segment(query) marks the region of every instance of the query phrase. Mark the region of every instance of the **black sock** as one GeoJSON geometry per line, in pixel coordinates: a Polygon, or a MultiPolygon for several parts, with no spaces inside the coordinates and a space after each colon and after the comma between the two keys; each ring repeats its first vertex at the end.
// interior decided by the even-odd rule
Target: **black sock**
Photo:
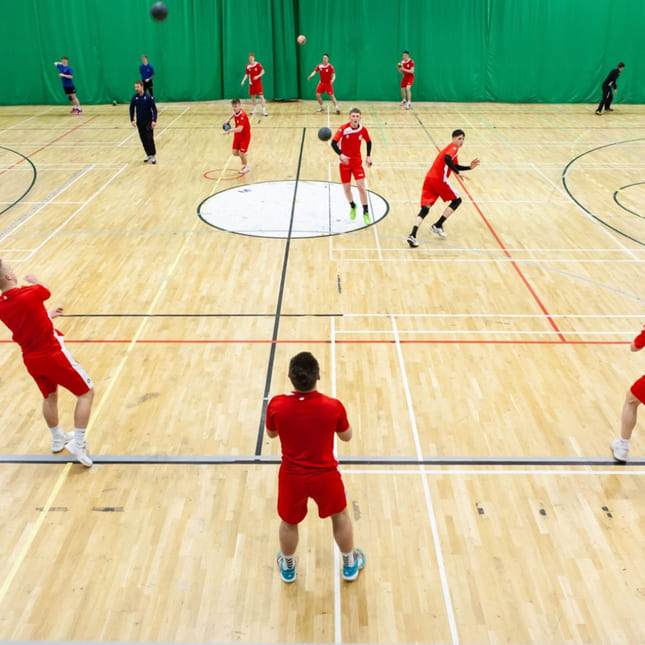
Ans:
{"type": "Polygon", "coordinates": [[[444,223],[446,220],[446,218],[442,215],[437,221],[434,225],[438,228],[442,228],[444,223]]]}
{"type": "Polygon", "coordinates": [[[353,201],[351,201],[350,204],[350,208],[354,209],[356,206],[355,202],[353,201]]]}
{"type": "Polygon", "coordinates": [[[414,225],[411,234],[411,236],[416,238],[416,235],[418,230],[418,226],[414,225]]]}
{"type": "Polygon", "coordinates": [[[366,204],[361,205],[363,206],[363,212],[364,214],[368,213],[368,205],[366,204]]]}

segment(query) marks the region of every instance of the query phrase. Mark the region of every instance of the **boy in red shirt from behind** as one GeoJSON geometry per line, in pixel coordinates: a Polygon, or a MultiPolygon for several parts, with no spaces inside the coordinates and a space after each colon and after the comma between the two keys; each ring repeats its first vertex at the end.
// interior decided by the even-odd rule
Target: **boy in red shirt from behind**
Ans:
{"type": "Polygon", "coordinates": [[[338,400],[317,392],[316,384],[320,377],[319,363],[310,352],[302,352],[290,359],[289,376],[294,388],[291,393],[274,396],[267,407],[266,423],[267,433],[270,438],[280,437],[282,456],[279,477],[277,510],[282,521],[279,530],[280,550],[276,559],[282,580],[289,583],[296,580],[295,553],[298,542],[298,524],[306,517],[308,498],[314,498],[321,518],[331,517],[334,537],[342,555],[342,577],[348,581],[355,580],[365,564],[365,556],[362,550],[353,547],[353,527],[347,508],[347,497],[334,453],[334,434],[343,441],[350,441],[352,433],[343,404],[338,400]]]}

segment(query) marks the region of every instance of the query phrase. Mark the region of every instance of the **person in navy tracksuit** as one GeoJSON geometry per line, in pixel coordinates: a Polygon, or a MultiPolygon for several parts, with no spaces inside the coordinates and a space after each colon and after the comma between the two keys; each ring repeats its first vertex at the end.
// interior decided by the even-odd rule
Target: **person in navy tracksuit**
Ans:
{"type": "Polygon", "coordinates": [[[136,81],[134,85],[135,90],[135,94],[132,98],[129,109],[132,126],[138,128],[139,133],[146,155],[143,163],[150,162],[156,165],[156,149],[154,139],[154,129],[156,125],[157,117],[157,109],[153,97],[149,94],[145,93],[143,81],[136,81]],[[135,119],[135,109],[136,111],[136,122],[135,119]]]}

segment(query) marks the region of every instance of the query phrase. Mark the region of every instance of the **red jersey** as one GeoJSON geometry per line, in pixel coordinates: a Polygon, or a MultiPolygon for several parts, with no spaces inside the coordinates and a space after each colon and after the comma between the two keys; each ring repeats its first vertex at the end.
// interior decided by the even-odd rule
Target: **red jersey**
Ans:
{"type": "Polygon", "coordinates": [[[446,164],[444,159],[447,154],[452,158],[455,165],[458,165],[458,158],[457,158],[459,147],[453,143],[450,143],[438,154],[427,174],[428,177],[437,182],[446,182],[451,173],[451,170],[446,164]]]}
{"type": "Polygon", "coordinates": [[[24,357],[59,351],[61,347],[60,343],[56,338],[53,324],[43,303],[52,295],[45,286],[40,284],[12,288],[0,295],[0,319],[13,333],[13,340],[20,345],[24,357]]]}
{"type": "Polygon", "coordinates": [[[320,75],[320,83],[331,83],[331,78],[335,71],[333,66],[329,62],[326,66],[321,63],[316,67],[315,71],[318,71],[320,75]]]}
{"type": "Polygon", "coordinates": [[[641,331],[641,333],[633,340],[634,344],[637,349],[642,349],[645,345],[645,331],[641,331]]]}
{"type": "Polygon", "coordinates": [[[335,134],[333,139],[340,144],[341,152],[345,155],[350,158],[350,162],[362,162],[361,149],[361,143],[364,139],[367,142],[371,141],[368,131],[361,123],[357,129],[352,129],[350,121],[340,127],[335,134]]]}
{"type": "Polygon", "coordinates": [[[411,71],[414,67],[414,62],[411,58],[406,61],[404,60],[399,61],[402,68],[404,74],[409,74],[413,76],[415,75],[411,71]]]}
{"type": "Polygon", "coordinates": [[[234,115],[235,123],[235,127],[244,126],[241,132],[235,133],[237,137],[243,138],[250,137],[250,123],[246,114],[243,109],[238,113],[234,115]]]}
{"type": "MultiPolygon", "coordinates": [[[[253,83],[255,82],[255,77],[263,71],[263,66],[257,61],[253,64],[246,64],[246,73],[249,77],[250,82],[253,83]]],[[[262,79],[257,79],[260,80],[262,79]]]]}
{"type": "Polygon", "coordinates": [[[277,432],[280,438],[282,453],[282,468],[293,473],[309,473],[335,469],[338,463],[333,453],[334,434],[346,431],[349,427],[346,411],[342,403],[338,400],[313,390],[308,393],[291,392],[273,397],[267,406],[266,427],[273,432],[277,432]]]}

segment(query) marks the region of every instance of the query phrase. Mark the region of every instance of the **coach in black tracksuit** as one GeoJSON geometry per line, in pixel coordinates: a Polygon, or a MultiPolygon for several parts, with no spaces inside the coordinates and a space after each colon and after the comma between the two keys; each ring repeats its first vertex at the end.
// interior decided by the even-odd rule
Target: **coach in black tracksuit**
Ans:
{"type": "Polygon", "coordinates": [[[613,99],[613,95],[617,90],[617,86],[616,82],[618,77],[625,66],[623,62],[620,62],[617,67],[610,72],[602,85],[602,98],[595,113],[601,116],[603,105],[606,111],[613,111],[610,106],[613,99]]]}
{"type": "Polygon", "coordinates": [[[153,97],[145,92],[144,86],[142,81],[137,81],[134,85],[136,92],[131,101],[130,106],[130,119],[133,127],[136,125],[146,154],[144,163],[149,161],[153,164],[156,164],[156,147],[155,147],[153,130],[156,125],[157,115],[157,109],[153,97]],[[136,123],[134,118],[135,113],[136,108],[136,123]]]}

